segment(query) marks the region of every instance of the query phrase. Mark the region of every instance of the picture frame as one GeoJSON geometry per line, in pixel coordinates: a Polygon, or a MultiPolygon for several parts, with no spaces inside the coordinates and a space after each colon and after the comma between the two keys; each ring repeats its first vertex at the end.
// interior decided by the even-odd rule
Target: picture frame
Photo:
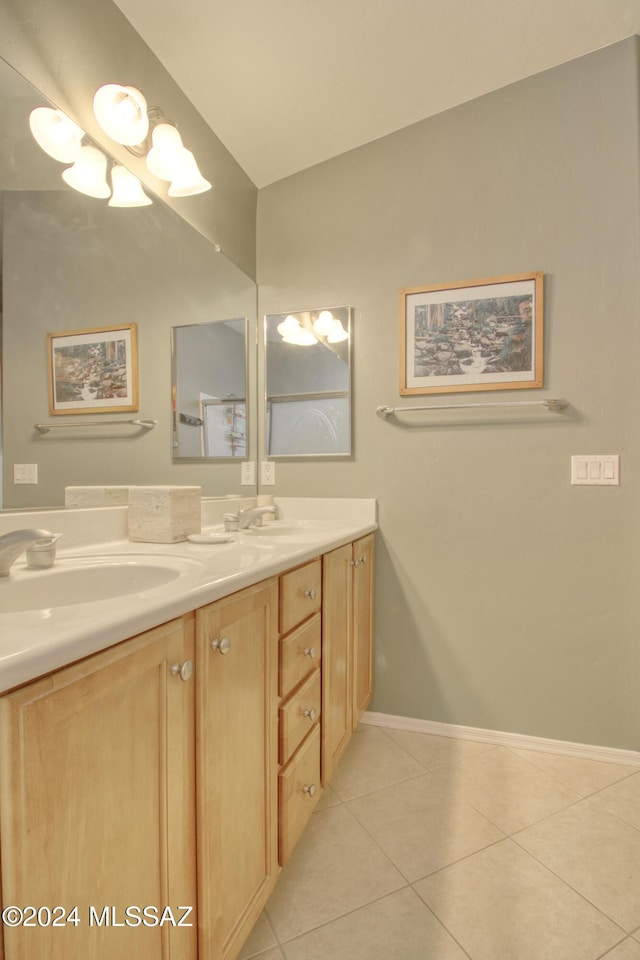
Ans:
{"type": "Polygon", "coordinates": [[[535,388],[543,387],[543,272],[533,272],[469,281],[404,288],[400,292],[400,395],[442,394],[535,388]]]}
{"type": "Polygon", "coordinates": [[[129,324],[65,331],[47,334],[47,354],[50,415],[91,414],[138,411],[138,377],[137,324],[129,324]]]}

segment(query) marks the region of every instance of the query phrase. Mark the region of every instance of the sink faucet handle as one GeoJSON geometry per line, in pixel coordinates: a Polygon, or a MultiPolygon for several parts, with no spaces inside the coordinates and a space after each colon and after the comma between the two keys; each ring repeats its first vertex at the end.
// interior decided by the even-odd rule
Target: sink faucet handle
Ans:
{"type": "Polygon", "coordinates": [[[41,569],[53,566],[56,554],[56,547],[57,541],[64,535],[61,533],[48,535],[37,540],[28,547],[25,552],[27,567],[41,569]]]}

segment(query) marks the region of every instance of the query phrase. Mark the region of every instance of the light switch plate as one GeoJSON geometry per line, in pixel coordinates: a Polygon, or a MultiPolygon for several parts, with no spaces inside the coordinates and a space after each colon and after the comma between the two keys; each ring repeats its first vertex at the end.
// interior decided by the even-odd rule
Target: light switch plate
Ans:
{"type": "Polygon", "coordinates": [[[571,485],[619,485],[619,455],[571,455],[571,485]]]}
{"type": "Polygon", "coordinates": [[[38,464],[13,464],[14,476],[14,484],[38,484],[38,464]]]}

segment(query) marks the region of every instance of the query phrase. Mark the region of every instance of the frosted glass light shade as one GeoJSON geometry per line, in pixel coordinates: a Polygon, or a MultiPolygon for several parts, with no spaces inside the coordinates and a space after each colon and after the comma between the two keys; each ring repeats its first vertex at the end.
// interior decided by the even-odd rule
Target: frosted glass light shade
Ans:
{"type": "Polygon", "coordinates": [[[124,166],[114,165],[111,171],[111,176],[113,191],[108,205],[112,207],[138,207],[152,204],[151,198],[144,192],[140,180],[124,166]]]}
{"type": "Polygon", "coordinates": [[[296,331],[292,331],[283,336],[283,340],[284,342],[300,346],[310,346],[318,343],[318,340],[310,330],[301,327],[296,331]]]}
{"type": "Polygon", "coordinates": [[[339,321],[337,321],[329,310],[323,310],[313,322],[313,328],[315,332],[321,336],[328,336],[339,321]]]}
{"type": "Polygon", "coordinates": [[[84,131],[59,110],[47,107],[38,107],[31,111],[29,118],[29,123],[32,134],[37,143],[48,155],[61,162],[72,163],[77,159],[80,153],[84,131]]]}
{"type": "Polygon", "coordinates": [[[83,146],[75,163],[63,171],[62,176],[63,180],[74,189],[91,197],[104,199],[111,195],[111,190],[106,180],[107,164],[107,158],[101,151],[92,146],[83,146]]]}
{"type": "Polygon", "coordinates": [[[281,323],[277,325],[277,331],[283,339],[288,335],[295,336],[296,332],[301,329],[299,321],[291,315],[288,315],[281,323]]]}
{"type": "Polygon", "coordinates": [[[141,92],[134,87],[108,84],[99,88],[94,95],[94,113],[100,126],[112,139],[121,144],[131,146],[141,144],[147,136],[149,125],[146,100],[141,92]]]}
{"type": "Polygon", "coordinates": [[[329,343],[334,343],[341,342],[349,338],[349,333],[345,330],[340,322],[336,319],[334,328],[329,333],[326,338],[329,343]]]}
{"type": "Polygon", "coordinates": [[[196,195],[207,191],[212,188],[212,184],[203,177],[198,167],[192,152],[184,148],[179,170],[172,180],[167,194],[172,197],[183,197],[196,195]]]}
{"type": "Polygon", "coordinates": [[[160,123],[152,129],[152,147],[147,156],[146,161],[147,167],[152,174],[160,179],[171,181],[178,172],[184,160],[185,149],[178,131],[173,125],[166,123],[160,123]]]}

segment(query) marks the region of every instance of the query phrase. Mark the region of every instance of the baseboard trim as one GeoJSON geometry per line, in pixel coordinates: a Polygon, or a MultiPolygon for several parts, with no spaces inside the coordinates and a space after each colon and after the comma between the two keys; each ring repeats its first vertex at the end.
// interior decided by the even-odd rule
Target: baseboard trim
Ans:
{"type": "Polygon", "coordinates": [[[361,723],[419,733],[483,742],[510,747],[578,758],[636,766],[640,766],[640,752],[623,749],[576,743],[500,731],[469,727],[367,711],[361,718],[361,723]]]}

